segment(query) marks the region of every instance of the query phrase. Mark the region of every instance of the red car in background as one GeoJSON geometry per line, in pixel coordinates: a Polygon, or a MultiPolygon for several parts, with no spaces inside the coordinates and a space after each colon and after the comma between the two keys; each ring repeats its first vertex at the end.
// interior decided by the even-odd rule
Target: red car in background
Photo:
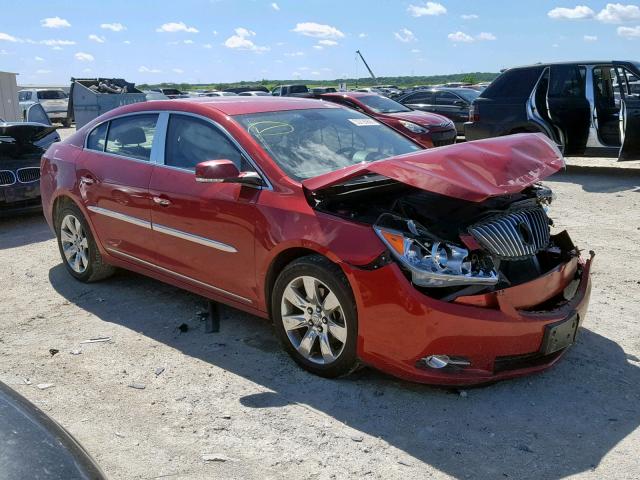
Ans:
{"type": "Polygon", "coordinates": [[[363,363],[412,381],[455,385],[483,383],[543,370],[555,363],[574,340],[586,311],[590,293],[590,260],[583,260],[566,232],[553,232],[544,207],[552,200],[551,191],[537,182],[564,167],[562,155],[545,136],[523,134],[427,150],[364,114],[324,101],[290,98],[232,97],[145,102],[117,108],[91,122],[62,142],[51,145],[42,159],[41,190],[45,217],[55,233],[63,263],[71,276],[84,283],[107,278],[116,266],[135,271],[273,321],[283,345],[296,362],[311,372],[332,378],[347,373],[363,363]]]}
{"type": "Polygon", "coordinates": [[[393,100],[378,94],[366,92],[340,92],[320,95],[321,99],[349,107],[374,118],[413,140],[425,148],[439,147],[456,143],[457,134],[454,123],[447,118],[441,115],[413,110],[393,100]]]}

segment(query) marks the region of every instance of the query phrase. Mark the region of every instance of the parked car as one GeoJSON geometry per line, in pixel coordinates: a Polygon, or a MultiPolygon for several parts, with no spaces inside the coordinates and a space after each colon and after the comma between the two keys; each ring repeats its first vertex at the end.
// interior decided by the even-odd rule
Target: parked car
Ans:
{"type": "Polygon", "coordinates": [[[564,167],[563,157],[551,140],[542,135],[526,134],[458,144],[439,149],[424,149],[394,130],[358,112],[325,101],[290,98],[229,98],[208,101],[178,100],[128,105],[109,112],[48,150],[42,160],[42,192],[45,218],[55,233],[64,267],[72,277],[85,283],[105,279],[117,266],[142,273],[272,321],[285,349],[304,369],[332,378],[352,371],[360,362],[413,381],[457,385],[482,383],[540,371],[554,364],[570,346],[585,315],[590,293],[590,260],[583,260],[566,231],[552,233],[545,208],[553,194],[538,182],[564,167]]]}
{"type": "Polygon", "coordinates": [[[246,91],[238,94],[240,96],[270,96],[270,93],[262,91],[246,91]]]}
{"type": "Polygon", "coordinates": [[[26,112],[28,107],[35,103],[40,103],[43,107],[49,118],[53,122],[59,122],[65,127],[71,126],[71,119],[68,113],[68,104],[69,96],[61,89],[23,89],[18,92],[18,98],[23,117],[26,120],[26,112]]]}
{"type": "Polygon", "coordinates": [[[27,110],[27,122],[0,122],[0,217],[37,211],[41,211],[40,186],[40,158],[51,144],[60,140],[60,136],[52,126],[41,104],[37,103],[30,106],[27,110]]]}
{"type": "Polygon", "coordinates": [[[201,94],[201,96],[210,97],[229,97],[235,96],[239,95],[233,92],[221,91],[209,90],[211,91],[206,91],[201,94]]]}
{"type": "Polygon", "coordinates": [[[245,92],[254,91],[261,91],[269,94],[270,93],[269,89],[262,85],[249,85],[251,86],[246,86],[232,87],[226,88],[224,91],[230,92],[238,94],[245,92]]]}
{"type": "Polygon", "coordinates": [[[415,141],[425,148],[437,147],[456,143],[456,130],[452,121],[440,115],[412,110],[395,101],[381,95],[357,92],[343,92],[320,95],[321,99],[342,105],[361,112],[383,123],[415,141]]]}
{"type": "Polygon", "coordinates": [[[303,85],[296,84],[294,85],[281,85],[274,88],[271,92],[272,96],[291,97],[301,97],[305,98],[313,96],[312,95],[307,86],[303,85]]]}
{"type": "Polygon", "coordinates": [[[401,95],[395,98],[396,101],[414,110],[418,110],[440,114],[452,120],[455,124],[458,135],[465,135],[464,124],[468,121],[469,115],[469,110],[471,103],[478,97],[479,92],[466,88],[458,88],[438,87],[429,89],[412,92],[401,95]]]}
{"type": "Polygon", "coordinates": [[[188,98],[190,94],[180,91],[179,89],[171,88],[158,88],[156,89],[152,89],[149,91],[153,92],[160,93],[164,95],[170,99],[181,98],[188,98]]]}
{"type": "Polygon", "coordinates": [[[52,480],[105,480],[104,474],[82,446],[62,427],[29,401],[0,381],[0,436],[2,443],[0,450],[0,464],[2,468],[1,478],[5,480],[31,479],[52,480]]]}
{"type": "Polygon", "coordinates": [[[317,96],[327,93],[334,93],[338,90],[334,87],[315,87],[311,89],[311,93],[317,96]]]}
{"type": "Polygon", "coordinates": [[[522,132],[541,132],[553,139],[569,155],[617,156],[620,160],[640,160],[640,93],[637,87],[640,76],[640,63],[627,61],[603,61],[598,62],[571,62],[533,65],[509,69],[502,74],[474,101],[466,128],[467,138],[472,140],[522,132]]]}

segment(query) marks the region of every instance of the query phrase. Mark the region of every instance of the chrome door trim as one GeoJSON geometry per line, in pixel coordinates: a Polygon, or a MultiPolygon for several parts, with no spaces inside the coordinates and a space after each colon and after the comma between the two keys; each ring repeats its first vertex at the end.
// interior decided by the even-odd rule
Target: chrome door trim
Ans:
{"type": "Polygon", "coordinates": [[[94,206],[88,206],[87,209],[92,212],[129,223],[139,226],[143,228],[152,229],[152,225],[151,222],[144,220],[128,215],[100,207],[94,206]]]}
{"type": "Polygon", "coordinates": [[[231,253],[237,253],[237,249],[230,245],[214,240],[175,229],[162,225],[156,224],[152,224],[152,230],[168,235],[196,243],[219,250],[231,253]]]}
{"type": "Polygon", "coordinates": [[[149,262],[125,253],[113,248],[107,247],[107,251],[144,265],[158,270],[162,272],[207,288],[222,294],[239,300],[245,303],[253,304],[252,300],[212,285],[200,281],[149,262]]]}
{"type": "Polygon", "coordinates": [[[211,239],[168,227],[163,225],[157,224],[135,217],[100,207],[94,206],[87,206],[89,211],[129,223],[161,233],[179,238],[206,246],[212,248],[230,253],[238,253],[237,249],[231,245],[211,239]]]}

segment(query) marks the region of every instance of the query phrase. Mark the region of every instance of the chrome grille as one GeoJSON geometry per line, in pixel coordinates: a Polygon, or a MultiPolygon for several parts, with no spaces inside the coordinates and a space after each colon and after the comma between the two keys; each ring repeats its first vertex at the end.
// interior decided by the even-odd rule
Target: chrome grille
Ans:
{"type": "Polygon", "coordinates": [[[24,183],[29,183],[39,181],[40,177],[40,167],[27,167],[23,168],[17,170],[17,178],[19,182],[24,183]]]}
{"type": "Polygon", "coordinates": [[[0,170],[0,186],[7,186],[12,185],[16,183],[16,179],[15,175],[13,171],[7,170],[0,170]]]}
{"type": "Polygon", "coordinates": [[[471,226],[469,232],[479,244],[492,254],[503,259],[511,260],[529,257],[548,246],[550,239],[550,231],[548,218],[544,210],[540,207],[524,209],[497,216],[471,226]]]}

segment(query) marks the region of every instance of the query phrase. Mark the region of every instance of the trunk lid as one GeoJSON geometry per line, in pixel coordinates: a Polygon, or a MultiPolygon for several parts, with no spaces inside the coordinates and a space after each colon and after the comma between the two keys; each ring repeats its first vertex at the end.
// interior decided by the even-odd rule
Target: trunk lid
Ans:
{"type": "Polygon", "coordinates": [[[426,150],[368,163],[362,163],[305,180],[301,183],[305,189],[314,194],[324,189],[347,183],[351,180],[368,175],[379,175],[426,191],[473,202],[481,202],[491,197],[516,193],[563,168],[565,164],[561,153],[550,139],[542,134],[531,134],[527,133],[457,144],[442,148],[426,150]]]}

